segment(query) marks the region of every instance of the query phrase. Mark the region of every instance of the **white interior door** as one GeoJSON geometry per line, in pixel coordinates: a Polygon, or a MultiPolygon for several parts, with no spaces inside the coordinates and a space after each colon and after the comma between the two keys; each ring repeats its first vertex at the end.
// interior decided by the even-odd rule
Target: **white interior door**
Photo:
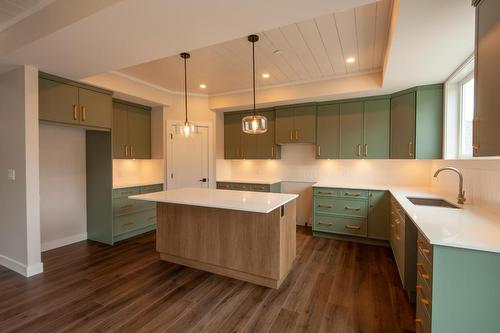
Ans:
{"type": "Polygon", "coordinates": [[[175,129],[172,127],[170,132],[171,136],[167,139],[171,140],[169,146],[171,150],[167,163],[169,163],[168,185],[168,189],[188,187],[209,187],[208,179],[209,175],[209,132],[208,127],[200,126],[198,132],[187,137],[183,135],[175,133],[175,129]]]}

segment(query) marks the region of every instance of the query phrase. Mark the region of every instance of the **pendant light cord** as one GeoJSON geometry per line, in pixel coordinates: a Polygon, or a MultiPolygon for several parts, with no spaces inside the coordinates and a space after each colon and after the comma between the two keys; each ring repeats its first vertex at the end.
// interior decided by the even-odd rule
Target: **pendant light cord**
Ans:
{"type": "Polygon", "coordinates": [[[184,84],[185,92],[185,123],[189,122],[188,121],[188,118],[187,113],[188,107],[187,102],[188,104],[187,97],[187,60],[185,56],[184,58],[184,70],[185,80],[184,84]]]}
{"type": "Polygon", "coordinates": [[[256,112],[256,94],[255,75],[255,41],[252,41],[252,55],[253,73],[253,114],[255,118],[256,112]]]}

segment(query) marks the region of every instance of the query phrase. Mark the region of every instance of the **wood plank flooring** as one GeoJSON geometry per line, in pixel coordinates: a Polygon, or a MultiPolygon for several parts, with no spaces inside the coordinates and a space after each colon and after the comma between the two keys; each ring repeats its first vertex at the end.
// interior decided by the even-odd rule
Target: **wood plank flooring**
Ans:
{"type": "Polygon", "coordinates": [[[27,279],[0,266],[0,332],[279,332],[414,332],[414,312],[402,288],[390,249],[386,248],[321,238],[313,238],[309,229],[297,227],[297,258],[292,271],[279,290],[275,290],[160,261],[155,249],[155,234],[151,233],[124,241],[112,247],[88,241],[78,243],[43,253],[44,274],[27,279]]]}

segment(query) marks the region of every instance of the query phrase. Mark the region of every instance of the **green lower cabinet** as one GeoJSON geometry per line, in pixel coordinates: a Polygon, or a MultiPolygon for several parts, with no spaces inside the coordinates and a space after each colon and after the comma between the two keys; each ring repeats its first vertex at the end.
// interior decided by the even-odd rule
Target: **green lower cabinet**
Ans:
{"type": "Polygon", "coordinates": [[[246,183],[221,182],[216,182],[216,189],[231,190],[245,191],[258,192],[262,192],[281,193],[281,182],[270,184],[246,183]]]}
{"type": "Polygon", "coordinates": [[[386,242],[389,238],[389,194],[385,191],[374,191],[351,189],[314,187],[313,190],[313,230],[315,234],[331,234],[353,236],[372,239],[375,241],[380,240],[386,242]]]}
{"type": "Polygon", "coordinates": [[[417,293],[416,312],[417,332],[468,332],[487,333],[500,331],[500,286],[498,281],[500,274],[500,254],[491,252],[435,245],[431,245],[423,235],[419,234],[418,243],[417,276],[417,293]]]}
{"type": "Polygon", "coordinates": [[[156,204],[151,202],[128,199],[128,196],[156,192],[163,191],[163,184],[155,184],[151,185],[134,187],[117,189],[113,189],[113,202],[112,206],[113,214],[113,219],[112,224],[113,228],[113,241],[116,242],[125,239],[156,229],[156,204]]]}

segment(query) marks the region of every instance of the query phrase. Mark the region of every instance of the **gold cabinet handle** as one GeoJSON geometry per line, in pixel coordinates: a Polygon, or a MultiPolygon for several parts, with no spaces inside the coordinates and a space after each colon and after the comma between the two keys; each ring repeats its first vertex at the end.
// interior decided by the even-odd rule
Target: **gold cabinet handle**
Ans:
{"type": "Polygon", "coordinates": [[[298,140],[299,138],[299,130],[296,129],[295,132],[295,140],[298,140]]]}
{"type": "Polygon", "coordinates": [[[424,267],[425,266],[421,263],[417,263],[417,270],[421,277],[425,280],[429,280],[430,278],[429,274],[426,273],[424,267]]]}
{"type": "Polygon", "coordinates": [[[478,131],[479,119],[480,118],[475,116],[473,119],[473,123],[472,146],[475,151],[479,150],[480,146],[476,139],[477,139],[478,135],[478,131]]]}
{"type": "Polygon", "coordinates": [[[421,296],[420,301],[421,303],[425,305],[428,305],[429,304],[429,300],[425,298],[422,298],[421,296]]]}
{"type": "Polygon", "coordinates": [[[293,130],[290,130],[289,135],[290,133],[290,140],[293,140],[293,130]]]}
{"type": "Polygon", "coordinates": [[[130,154],[133,159],[134,156],[134,151],[133,146],[130,146],[130,154]]]}
{"type": "Polygon", "coordinates": [[[119,209],[120,211],[122,210],[126,210],[132,208],[133,206],[132,204],[128,204],[123,206],[122,205],[119,209]]]}
{"type": "Polygon", "coordinates": [[[274,157],[275,157],[275,148],[273,145],[271,148],[271,156],[274,157]]]}
{"type": "Polygon", "coordinates": [[[429,254],[431,251],[428,249],[420,246],[418,247],[421,252],[425,254],[429,254]]]}
{"type": "Polygon", "coordinates": [[[333,208],[333,206],[331,205],[324,205],[318,204],[317,207],[322,208],[333,208]]]}
{"type": "Polygon", "coordinates": [[[364,154],[367,158],[368,156],[368,144],[365,144],[364,147],[364,154]]]}
{"type": "Polygon", "coordinates": [[[409,141],[408,146],[408,153],[409,157],[413,157],[413,142],[411,141],[409,141]]]}
{"type": "Polygon", "coordinates": [[[347,210],[351,210],[358,211],[362,208],[358,207],[355,207],[345,206],[346,211],[347,210]]]}
{"type": "Polygon", "coordinates": [[[360,193],[344,192],[344,195],[347,196],[352,196],[357,197],[361,195],[360,193]]]}
{"type": "Polygon", "coordinates": [[[359,143],[357,146],[357,156],[360,157],[361,155],[361,146],[359,143]]]}
{"type": "Polygon", "coordinates": [[[321,146],[319,145],[317,145],[317,156],[321,156],[321,146]]]}
{"type": "Polygon", "coordinates": [[[318,191],[317,193],[319,194],[332,195],[332,192],[328,192],[318,191]]]}
{"type": "Polygon", "coordinates": [[[345,225],[345,228],[348,229],[357,230],[361,229],[361,227],[357,225],[345,225]]]}
{"type": "Polygon", "coordinates": [[[125,153],[125,157],[128,157],[128,145],[124,145],[125,153]]]}
{"type": "Polygon", "coordinates": [[[82,116],[82,121],[85,122],[86,120],[86,108],[85,106],[81,106],[82,116]]]}
{"type": "Polygon", "coordinates": [[[331,223],[318,222],[319,225],[330,226],[334,225],[331,223]]]}
{"type": "Polygon", "coordinates": [[[73,106],[73,116],[74,120],[77,120],[78,119],[77,106],[75,103],[73,106]]]}
{"type": "Polygon", "coordinates": [[[125,223],[122,225],[123,227],[128,226],[134,225],[134,222],[128,222],[126,223],[125,223]]]}

